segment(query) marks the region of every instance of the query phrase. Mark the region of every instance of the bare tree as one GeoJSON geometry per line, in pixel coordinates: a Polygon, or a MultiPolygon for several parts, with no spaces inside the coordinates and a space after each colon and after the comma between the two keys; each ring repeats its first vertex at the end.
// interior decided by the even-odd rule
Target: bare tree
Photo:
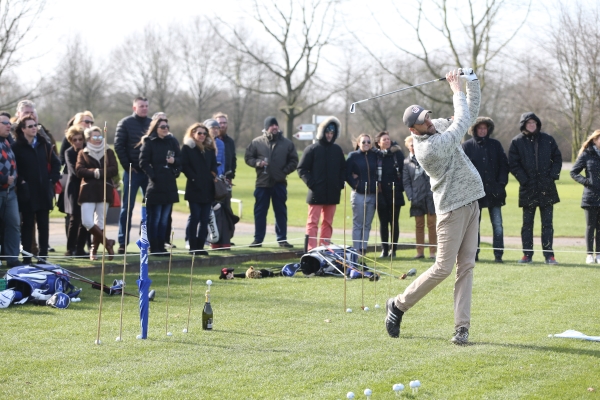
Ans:
{"type": "Polygon", "coordinates": [[[547,36],[547,41],[542,46],[555,64],[541,63],[538,72],[554,90],[558,114],[563,116],[568,123],[571,132],[571,156],[573,161],[577,158],[577,154],[586,137],[593,130],[593,126],[600,113],[600,27],[598,23],[600,16],[600,7],[585,6],[579,1],[559,4],[557,21],[552,24],[547,36]]]}
{"type": "Polygon", "coordinates": [[[221,40],[212,27],[205,19],[196,16],[190,24],[180,29],[177,35],[179,46],[179,57],[182,61],[182,70],[185,84],[195,104],[195,115],[197,120],[203,120],[206,116],[208,103],[218,94],[223,80],[219,72],[223,65],[223,50],[221,44],[221,40]]]}
{"type": "MultiPolygon", "coordinates": [[[[413,41],[400,41],[382,28],[382,32],[392,46],[397,50],[423,65],[430,76],[436,78],[449,67],[468,66],[475,69],[483,91],[486,85],[486,74],[492,67],[492,63],[515,37],[527,18],[532,0],[526,6],[526,12],[517,21],[518,25],[506,32],[506,27],[499,27],[499,21],[510,12],[510,17],[514,16],[515,10],[523,8],[510,0],[486,0],[484,4],[473,0],[452,2],[448,0],[417,0],[413,3],[416,8],[416,17],[413,21],[406,16],[411,14],[400,8],[400,3],[394,2],[392,4],[402,24],[415,33],[418,50],[411,49],[405,44],[413,41]],[[424,32],[437,32],[446,46],[440,47],[440,41],[426,41],[424,32]]],[[[394,63],[375,54],[364,42],[363,47],[370,53],[383,69],[396,78],[398,82],[404,85],[413,85],[412,76],[407,76],[400,68],[394,68],[394,63]]],[[[416,87],[417,92],[435,102],[451,104],[447,97],[440,97],[416,87]]],[[[352,33],[358,41],[363,43],[356,34],[352,33]]]]}
{"type": "Polygon", "coordinates": [[[110,76],[102,61],[95,57],[88,47],[82,41],[80,36],[75,36],[68,42],[66,51],[58,66],[56,80],[58,84],[57,90],[61,99],[66,107],[69,115],[84,110],[91,110],[96,113],[102,112],[106,109],[105,98],[108,92],[110,76]]]}
{"type": "Polygon", "coordinates": [[[174,54],[175,37],[173,29],[168,28],[162,29],[154,25],[147,25],[142,33],[136,33],[125,39],[124,43],[114,52],[112,57],[116,75],[121,83],[124,91],[128,93],[130,97],[138,95],[146,95],[151,102],[157,106],[160,111],[167,112],[178,89],[178,83],[175,77],[177,72],[177,63],[174,54]]]}
{"type": "Polygon", "coordinates": [[[313,107],[326,101],[339,90],[328,90],[320,96],[305,104],[307,88],[315,78],[323,59],[322,50],[329,44],[334,25],[331,21],[334,17],[335,0],[317,0],[309,2],[305,0],[290,0],[286,8],[282,7],[280,2],[272,0],[268,6],[253,0],[253,6],[255,19],[266,32],[267,36],[278,50],[275,54],[265,54],[252,45],[251,39],[238,29],[221,20],[221,24],[228,27],[233,35],[232,39],[219,31],[219,35],[234,49],[246,55],[255,62],[268,70],[272,78],[273,88],[258,87],[254,85],[243,88],[265,95],[275,96],[281,100],[280,110],[286,117],[287,121],[285,134],[290,136],[294,129],[294,119],[313,107]]]}
{"type": "MultiPolygon", "coordinates": [[[[21,51],[27,40],[32,40],[33,36],[32,32],[37,18],[43,11],[46,4],[46,0],[4,0],[0,2],[0,87],[4,87],[7,76],[23,63],[24,59],[20,57],[21,51]]],[[[0,108],[5,108],[14,104],[22,98],[30,95],[36,89],[30,89],[25,91],[15,93],[11,93],[12,97],[5,93],[0,92],[2,103],[0,108]]]]}

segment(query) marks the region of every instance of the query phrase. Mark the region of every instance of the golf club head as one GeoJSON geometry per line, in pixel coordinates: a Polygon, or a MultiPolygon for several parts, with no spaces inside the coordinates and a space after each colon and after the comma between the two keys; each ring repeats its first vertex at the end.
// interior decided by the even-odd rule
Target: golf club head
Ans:
{"type": "Polygon", "coordinates": [[[148,294],[149,301],[153,301],[155,297],[155,290],[151,290],[148,294]]]}
{"type": "Polygon", "coordinates": [[[409,270],[407,274],[407,276],[415,276],[416,274],[416,270],[417,269],[413,268],[409,270]]]}

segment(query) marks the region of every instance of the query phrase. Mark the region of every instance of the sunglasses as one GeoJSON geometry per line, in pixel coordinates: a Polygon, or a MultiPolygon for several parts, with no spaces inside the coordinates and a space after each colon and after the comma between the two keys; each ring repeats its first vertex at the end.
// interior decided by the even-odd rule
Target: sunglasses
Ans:
{"type": "Polygon", "coordinates": [[[1,124],[6,125],[11,125],[10,121],[0,121],[1,124]]]}
{"type": "Polygon", "coordinates": [[[82,142],[83,140],[83,138],[72,138],[71,141],[74,142],[82,142]]]}
{"type": "Polygon", "coordinates": [[[206,135],[209,133],[205,131],[197,131],[196,134],[201,135],[206,135]]]}
{"type": "Polygon", "coordinates": [[[103,135],[94,135],[90,137],[92,138],[90,139],[95,140],[101,140],[103,139],[103,135]]]}
{"type": "Polygon", "coordinates": [[[371,141],[361,141],[361,144],[371,144],[371,141]]]}
{"type": "Polygon", "coordinates": [[[86,124],[90,124],[90,125],[94,123],[94,121],[88,120],[87,120],[82,121],[86,124]]]}
{"type": "Polygon", "coordinates": [[[37,128],[37,125],[26,125],[25,127],[28,129],[37,128]]]}
{"type": "Polygon", "coordinates": [[[160,124],[159,129],[169,129],[169,125],[167,124],[165,125],[161,125],[160,124]]]}

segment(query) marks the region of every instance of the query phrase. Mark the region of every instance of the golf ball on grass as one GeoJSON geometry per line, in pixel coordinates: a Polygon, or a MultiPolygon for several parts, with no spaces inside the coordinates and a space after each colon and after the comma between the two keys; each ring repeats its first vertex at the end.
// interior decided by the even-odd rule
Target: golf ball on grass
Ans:
{"type": "Polygon", "coordinates": [[[366,398],[369,399],[372,394],[372,390],[367,388],[367,389],[364,390],[364,395],[368,397],[366,398]]]}
{"type": "Polygon", "coordinates": [[[369,311],[370,310],[368,306],[365,306],[364,309],[364,311],[369,311]]]}
{"type": "Polygon", "coordinates": [[[379,309],[380,307],[379,303],[378,305],[377,303],[374,307],[375,309],[379,309]]]}
{"type": "Polygon", "coordinates": [[[121,337],[119,336],[120,337],[116,337],[115,341],[119,342],[122,341],[121,337]]]}
{"type": "Polygon", "coordinates": [[[206,283],[208,286],[212,285],[212,280],[207,280],[206,283]]]}
{"type": "Polygon", "coordinates": [[[347,313],[351,313],[352,311],[352,309],[351,308],[347,308],[346,311],[347,313]]]}
{"type": "Polygon", "coordinates": [[[136,338],[137,339],[139,340],[142,339],[142,335],[140,334],[141,335],[137,335],[136,338]]]}
{"type": "Polygon", "coordinates": [[[413,391],[413,393],[418,392],[418,388],[422,385],[421,384],[419,380],[413,380],[415,381],[410,381],[409,385],[410,387],[413,391]]]}
{"type": "Polygon", "coordinates": [[[347,399],[354,399],[355,397],[354,393],[352,392],[348,392],[346,396],[347,399]]]}
{"type": "Polygon", "coordinates": [[[400,383],[398,384],[394,384],[393,387],[393,391],[397,392],[396,393],[400,392],[404,390],[404,385],[400,383]]]}
{"type": "Polygon", "coordinates": [[[188,332],[187,328],[185,328],[181,331],[184,333],[187,333],[188,332]]]}
{"type": "Polygon", "coordinates": [[[172,332],[167,332],[167,336],[172,336],[173,335],[172,332]]]}
{"type": "Polygon", "coordinates": [[[100,345],[101,343],[101,341],[99,340],[95,340],[95,342],[93,342],[97,345],[100,345]]]}

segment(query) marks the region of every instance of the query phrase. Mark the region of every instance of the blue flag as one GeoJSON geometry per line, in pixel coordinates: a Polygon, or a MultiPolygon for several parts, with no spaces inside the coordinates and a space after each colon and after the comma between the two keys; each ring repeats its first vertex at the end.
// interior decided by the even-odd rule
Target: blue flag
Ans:
{"type": "Polygon", "coordinates": [[[149,290],[152,282],[149,278],[148,273],[148,253],[149,243],[147,235],[146,218],[146,208],[144,204],[142,207],[141,234],[140,238],[136,243],[140,250],[140,274],[137,282],[139,290],[140,323],[141,325],[141,339],[147,339],[149,308],[149,290]]]}

